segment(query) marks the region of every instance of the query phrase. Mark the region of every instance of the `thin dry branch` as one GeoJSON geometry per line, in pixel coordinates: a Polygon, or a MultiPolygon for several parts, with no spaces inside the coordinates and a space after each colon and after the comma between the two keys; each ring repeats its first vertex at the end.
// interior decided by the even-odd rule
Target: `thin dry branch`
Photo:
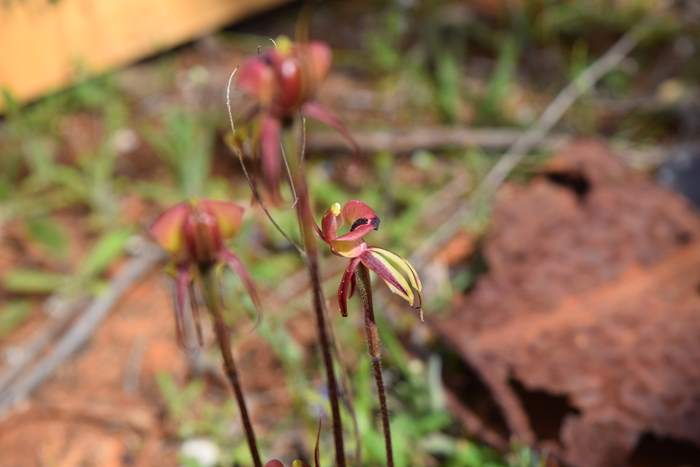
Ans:
{"type": "MultiPolygon", "coordinates": [[[[523,134],[522,130],[515,128],[473,128],[438,126],[422,126],[409,128],[395,129],[353,131],[353,137],[359,146],[361,154],[371,154],[383,151],[388,151],[395,154],[407,154],[420,149],[425,150],[439,150],[451,148],[461,148],[473,146],[494,151],[505,150],[516,142],[523,134]]],[[[308,144],[308,152],[321,154],[340,153],[347,153],[347,143],[338,133],[328,132],[310,134],[308,144]]],[[[560,147],[567,139],[567,135],[554,135],[541,140],[540,145],[549,148],[560,147]]]]}
{"type": "MultiPolygon", "coordinates": [[[[15,348],[8,349],[7,367],[4,372],[0,375],[0,393],[3,393],[10,385],[38,356],[44,352],[53,341],[65,328],[78,312],[78,303],[71,301],[65,301],[59,305],[58,313],[52,315],[50,321],[44,326],[39,329],[25,342],[15,348]]],[[[47,304],[53,301],[65,299],[58,296],[53,296],[47,299],[47,304]]]]}
{"type": "MultiPolygon", "coordinates": [[[[463,225],[465,218],[473,212],[475,206],[489,200],[511,172],[526,156],[534,148],[541,142],[560,120],[577,99],[591,90],[598,81],[621,63],[639,42],[648,24],[644,20],[626,33],[603,55],[587,68],[564,88],[547,107],[534,124],[525,132],[520,135],[474,190],[470,200],[458,207],[456,211],[431,234],[412,257],[413,262],[420,267],[427,261],[441,244],[448,239],[463,225]]],[[[449,193],[453,199],[457,199],[467,194],[470,187],[460,183],[450,183],[442,189],[440,193],[449,193]]]]}
{"type": "MultiPolygon", "coordinates": [[[[490,152],[507,151],[523,134],[523,130],[509,127],[473,128],[438,126],[423,127],[409,128],[353,131],[353,135],[363,155],[370,155],[385,151],[396,155],[409,154],[419,150],[437,151],[449,149],[460,149],[474,147],[490,152]]],[[[664,161],[669,148],[661,146],[636,146],[621,143],[616,153],[624,162],[634,168],[645,169],[656,167],[664,161]]],[[[318,154],[348,154],[347,142],[334,132],[321,132],[310,136],[308,144],[311,152],[318,154]]],[[[534,144],[533,149],[555,152],[569,144],[576,136],[561,133],[546,136],[534,144]]]]}

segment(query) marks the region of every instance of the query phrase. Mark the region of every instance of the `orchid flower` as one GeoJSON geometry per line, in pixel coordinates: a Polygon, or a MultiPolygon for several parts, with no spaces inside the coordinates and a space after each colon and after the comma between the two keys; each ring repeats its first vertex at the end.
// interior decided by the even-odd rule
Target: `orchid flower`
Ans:
{"type": "Polygon", "coordinates": [[[357,150],[355,142],[337,117],[314,100],[318,88],[329,72],[331,61],[331,50],[325,43],[314,41],[307,43],[294,43],[285,36],[275,41],[276,47],[256,57],[250,58],[242,65],[237,81],[239,88],[255,98],[257,105],[258,129],[261,154],[262,172],[269,191],[277,197],[281,175],[281,134],[283,127],[288,125],[297,113],[320,121],[335,129],[357,150]]]}
{"type": "Polygon", "coordinates": [[[368,205],[358,200],[351,200],[341,207],[340,203],[334,203],[323,216],[321,227],[318,232],[323,241],[327,243],[334,254],[348,258],[350,261],[342,277],[338,291],[338,300],[341,314],[347,317],[347,299],[354,294],[356,277],[355,273],[360,263],[376,273],[384,282],[392,292],[400,296],[419,312],[420,319],[423,320],[422,307],[422,284],[416,271],[408,261],[395,253],[381,248],[368,246],[364,240],[365,236],[380,226],[380,219],[368,205]],[[340,226],[348,226],[348,232],[339,235],[340,226]]]}
{"type": "Polygon", "coordinates": [[[161,247],[171,255],[176,285],[175,299],[176,327],[178,338],[182,344],[185,329],[184,312],[187,302],[190,302],[200,346],[202,338],[198,311],[193,294],[194,282],[198,280],[203,272],[217,265],[226,265],[241,278],[248,293],[257,308],[259,300],[252,278],[238,257],[226,247],[225,242],[236,234],[239,230],[244,210],[242,206],[231,202],[210,200],[196,200],[188,202],[183,202],[171,207],[159,216],[150,228],[151,235],[161,247]]]}
{"type": "Polygon", "coordinates": [[[163,249],[170,253],[175,272],[176,284],[175,303],[177,336],[180,344],[187,344],[184,334],[186,329],[184,312],[188,298],[193,321],[196,327],[198,343],[203,344],[198,308],[193,291],[195,283],[199,286],[211,317],[214,331],[221,353],[224,372],[235,396],[254,467],[263,467],[233,354],[228,330],[223,317],[220,302],[220,286],[216,278],[216,267],[226,265],[239,276],[257,308],[259,301],[252,279],[238,257],[226,247],[225,242],[237,233],[240,227],[244,208],[235,203],[211,200],[195,200],[177,204],[161,214],[150,228],[151,235],[163,249]]]}

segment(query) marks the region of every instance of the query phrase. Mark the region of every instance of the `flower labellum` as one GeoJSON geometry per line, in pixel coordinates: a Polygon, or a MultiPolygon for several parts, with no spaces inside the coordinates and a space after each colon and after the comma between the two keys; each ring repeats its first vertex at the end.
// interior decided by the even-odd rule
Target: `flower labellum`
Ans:
{"type": "Polygon", "coordinates": [[[347,316],[347,298],[353,295],[355,287],[355,272],[360,263],[375,272],[385,283],[391,291],[406,300],[411,306],[419,311],[420,319],[423,320],[422,307],[422,284],[416,271],[408,261],[395,253],[381,248],[368,246],[364,240],[365,236],[379,227],[380,221],[375,212],[360,200],[351,200],[341,207],[339,203],[334,203],[324,215],[318,232],[323,241],[327,243],[334,254],[348,258],[350,261],[342,277],[338,291],[338,300],[342,316],[347,316]],[[339,235],[340,226],[348,226],[348,232],[339,235]]]}

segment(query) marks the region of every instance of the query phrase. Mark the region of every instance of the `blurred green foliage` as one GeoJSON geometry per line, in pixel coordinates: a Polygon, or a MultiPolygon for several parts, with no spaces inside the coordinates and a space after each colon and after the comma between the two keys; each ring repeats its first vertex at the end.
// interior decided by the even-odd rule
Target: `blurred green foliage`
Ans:
{"type": "MultiPolygon", "coordinates": [[[[0,226],[12,224],[39,258],[12,266],[0,275],[0,287],[9,300],[0,307],[0,339],[5,337],[31,317],[35,298],[48,293],[99,294],[106,272],[122,256],[129,241],[151,218],[127,219],[122,214],[125,200],[135,195],[148,206],[148,216],[171,203],[196,196],[249,199],[248,187],[240,177],[218,173],[226,161],[217,159],[217,133],[228,124],[222,107],[217,114],[180,102],[163,105],[155,115],[141,113],[112,74],[81,82],[72,88],[23,107],[4,89],[6,115],[0,126],[0,226]],[[123,129],[133,130],[162,170],[137,175],[124,169],[114,136],[123,129]],[[79,115],[98,123],[99,144],[76,155],[65,148],[64,124],[79,115]],[[80,253],[74,256],[75,218],[82,219],[80,253]]],[[[618,37],[641,19],[651,16],[650,34],[628,65],[608,75],[599,86],[571,109],[561,129],[648,142],[659,141],[667,132],[657,113],[627,112],[612,128],[606,113],[610,99],[629,100],[640,97],[639,82],[656,56],[654,51],[673,45],[678,37],[700,46],[699,35],[670,10],[657,10],[657,2],[645,0],[582,2],[539,0],[504,2],[505,10],[494,17],[479,14],[465,2],[388,0],[374,3],[379,6],[360,35],[362,48],[358,58],[347,62],[375,81],[378,93],[398,95],[401,106],[395,120],[412,124],[503,125],[518,127],[528,124],[559,89],[583,71],[618,37]]],[[[420,150],[406,157],[386,152],[351,160],[310,153],[309,175],[317,215],[333,203],[359,197],[376,208],[383,222],[371,239],[408,257],[434,229],[425,201],[457,173],[466,174],[473,187],[495,163],[497,155],[474,148],[431,152],[420,150]]],[[[380,321],[398,466],[438,464],[456,467],[535,466],[543,464],[535,451],[521,445],[502,455],[468,440],[443,404],[438,353],[421,360],[409,354],[400,341],[416,323],[411,315],[408,320],[380,321]]],[[[303,294],[288,301],[283,309],[268,310],[255,331],[269,343],[284,371],[279,377],[292,393],[294,418],[280,421],[270,440],[263,440],[265,451],[288,430],[304,429],[311,441],[320,415],[329,411],[320,388],[309,382],[318,380],[318,365],[291,335],[288,327],[308,298],[303,294]]],[[[248,452],[237,428],[236,408],[229,398],[218,399],[201,379],[179,384],[166,374],[157,378],[167,418],[180,441],[197,435],[212,439],[224,452],[223,463],[249,464],[248,452]]],[[[232,247],[242,257],[263,290],[274,291],[301,267],[302,262],[277,231],[253,209],[232,247]]],[[[349,319],[334,323],[340,344],[351,356],[356,417],[361,431],[364,465],[382,465],[384,453],[370,371],[359,327],[349,319]]],[[[430,312],[439,313],[456,293],[469,290],[488,266],[477,255],[449,268],[447,287],[428,298],[430,312]]],[[[252,308],[248,300],[239,301],[240,282],[231,275],[225,275],[225,301],[233,317],[252,308]]],[[[549,155],[538,151],[529,156],[510,177],[517,182],[528,180],[549,155]]],[[[275,218],[293,238],[298,238],[295,216],[289,204],[271,209],[275,218]]],[[[488,228],[490,206],[484,201],[464,227],[476,235],[488,228]]],[[[680,86],[700,78],[700,64],[693,62],[678,73],[680,86]]],[[[160,77],[162,87],[171,86],[175,65],[171,53],[160,77]]],[[[325,435],[321,446],[325,465],[330,465],[332,446],[325,435]]],[[[235,329],[238,335],[250,331],[255,321],[247,316],[246,324],[235,329]]],[[[200,64],[187,77],[203,81],[200,64]]],[[[346,410],[346,433],[352,433],[351,414],[346,410]]],[[[325,284],[329,296],[335,293],[334,279],[325,284]]],[[[244,44],[250,50],[259,38],[246,38],[244,44]]],[[[391,307],[381,292],[377,303],[391,307]]]]}

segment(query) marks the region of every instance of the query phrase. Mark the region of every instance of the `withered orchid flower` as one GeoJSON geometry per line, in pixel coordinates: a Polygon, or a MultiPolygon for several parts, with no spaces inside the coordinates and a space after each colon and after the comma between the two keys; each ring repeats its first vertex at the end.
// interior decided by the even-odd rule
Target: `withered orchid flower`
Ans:
{"type": "Polygon", "coordinates": [[[163,249],[171,255],[176,286],[175,301],[177,338],[183,343],[185,330],[184,311],[190,303],[200,345],[202,338],[197,306],[193,292],[193,286],[203,273],[215,266],[226,265],[239,276],[256,307],[260,304],[252,278],[238,257],[226,247],[225,241],[233,237],[239,230],[244,210],[242,206],[231,202],[211,200],[196,200],[177,204],[160,215],[150,228],[151,235],[163,249]]]}
{"type": "Polygon", "coordinates": [[[275,43],[275,47],[258,56],[249,59],[242,65],[237,82],[239,88],[254,97],[257,102],[258,139],[260,146],[263,178],[269,191],[277,197],[281,176],[281,133],[284,126],[288,125],[297,114],[318,120],[334,128],[357,150],[354,140],[338,118],[315,101],[315,96],[321,83],[326,77],[330,69],[332,54],[330,48],[324,43],[317,41],[305,43],[294,43],[285,37],[281,37],[275,43]]]}
{"type": "Polygon", "coordinates": [[[321,227],[318,232],[324,242],[328,244],[334,254],[348,258],[350,261],[342,277],[338,291],[338,298],[341,314],[347,317],[347,299],[354,294],[356,277],[355,273],[360,263],[375,272],[384,282],[392,292],[400,296],[419,312],[421,321],[423,320],[422,307],[422,284],[416,271],[408,261],[395,253],[381,248],[368,246],[364,240],[365,236],[379,227],[380,219],[368,205],[358,200],[351,200],[341,207],[339,203],[332,204],[323,217],[321,227]],[[347,232],[339,234],[340,226],[348,226],[347,232]]]}

